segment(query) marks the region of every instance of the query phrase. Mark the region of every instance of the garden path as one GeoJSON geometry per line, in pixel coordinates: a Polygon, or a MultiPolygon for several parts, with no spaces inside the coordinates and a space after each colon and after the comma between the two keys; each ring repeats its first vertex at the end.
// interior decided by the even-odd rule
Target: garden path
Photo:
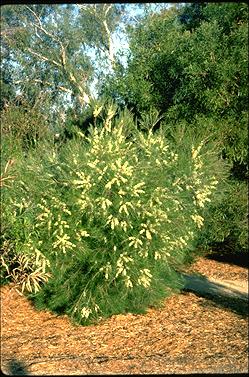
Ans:
{"type": "Polygon", "coordinates": [[[201,275],[191,274],[182,274],[185,281],[185,285],[184,290],[194,292],[203,296],[207,295],[211,296],[216,295],[214,296],[219,296],[239,298],[244,300],[248,300],[248,281],[244,280],[235,280],[237,281],[229,280],[225,280],[209,278],[201,275]]]}

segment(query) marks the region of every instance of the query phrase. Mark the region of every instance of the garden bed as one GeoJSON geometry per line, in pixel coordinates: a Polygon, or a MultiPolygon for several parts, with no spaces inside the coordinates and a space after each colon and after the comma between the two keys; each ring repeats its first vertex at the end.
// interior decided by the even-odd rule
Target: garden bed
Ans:
{"type": "MultiPolygon", "coordinates": [[[[73,325],[66,316],[58,316],[47,311],[36,311],[29,301],[17,293],[12,285],[1,287],[2,323],[2,352],[1,369],[5,374],[56,375],[109,374],[151,374],[194,373],[239,373],[248,371],[248,319],[246,315],[246,303],[242,300],[239,306],[242,310],[235,310],[231,302],[219,301],[202,297],[190,292],[174,295],[167,299],[161,309],[150,308],[146,315],[115,315],[97,325],[84,327],[73,325]]],[[[189,270],[203,274],[207,277],[231,280],[248,280],[248,269],[211,260],[200,258],[189,270]]],[[[238,303],[234,306],[238,309],[238,303]]]]}

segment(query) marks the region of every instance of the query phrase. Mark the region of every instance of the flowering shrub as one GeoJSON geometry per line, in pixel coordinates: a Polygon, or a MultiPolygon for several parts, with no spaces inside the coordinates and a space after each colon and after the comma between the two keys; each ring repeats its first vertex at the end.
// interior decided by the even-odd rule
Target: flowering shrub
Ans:
{"type": "MultiPolygon", "coordinates": [[[[49,279],[33,297],[38,307],[44,307],[61,312],[65,312],[80,323],[87,323],[115,313],[131,311],[143,311],[150,305],[160,304],[163,298],[181,287],[181,280],[177,273],[178,268],[193,245],[196,235],[204,222],[204,208],[218,184],[215,155],[208,149],[208,145],[201,142],[197,145],[192,145],[184,155],[171,146],[161,131],[153,133],[151,129],[144,132],[126,127],[127,114],[113,122],[114,111],[111,105],[102,127],[91,128],[88,138],[82,135],[70,141],[58,152],[52,150],[40,159],[41,167],[37,169],[37,158],[29,157],[25,163],[27,182],[24,175],[18,187],[19,192],[27,208],[21,218],[28,224],[24,230],[28,235],[22,245],[18,243],[22,253],[27,255],[27,244],[32,255],[34,251],[42,257],[42,273],[49,273],[49,279]],[[36,178],[36,187],[46,182],[46,190],[39,191],[33,187],[36,178]]],[[[13,197],[13,207],[21,205],[13,197]]]]}

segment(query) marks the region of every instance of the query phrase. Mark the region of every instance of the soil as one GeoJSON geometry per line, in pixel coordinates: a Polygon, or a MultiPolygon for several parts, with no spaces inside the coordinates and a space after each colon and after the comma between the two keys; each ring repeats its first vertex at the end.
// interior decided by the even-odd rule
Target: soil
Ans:
{"type": "MultiPolygon", "coordinates": [[[[243,373],[248,372],[248,301],[238,295],[230,295],[205,294],[187,289],[166,299],[161,309],[150,308],[145,315],[130,314],[113,316],[96,325],[87,327],[73,325],[67,316],[59,316],[47,311],[36,311],[30,302],[24,297],[19,295],[12,284],[1,288],[1,318],[2,322],[1,341],[1,369],[4,374],[15,375],[55,375],[144,374],[243,373]]],[[[243,290],[248,280],[248,268],[204,258],[199,258],[185,273],[200,277],[204,276],[206,280],[214,279],[236,285],[238,290],[243,290]]]]}

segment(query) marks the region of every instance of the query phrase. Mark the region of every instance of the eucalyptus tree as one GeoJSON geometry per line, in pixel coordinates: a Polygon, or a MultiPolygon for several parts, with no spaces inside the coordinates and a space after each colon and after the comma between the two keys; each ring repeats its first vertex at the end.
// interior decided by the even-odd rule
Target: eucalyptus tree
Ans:
{"type": "Polygon", "coordinates": [[[15,74],[16,78],[15,83],[17,88],[24,91],[28,88],[37,88],[39,92],[44,92],[52,94],[56,96],[66,93],[70,95],[81,104],[89,101],[89,96],[86,89],[86,83],[91,77],[91,64],[85,53],[80,53],[84,48],[84,41],[78,37],[75,27],[75,17],[72,7],[63,7],[58,5],[50,6],[22,5],[10,6],[4,6],[3,19],[5,23],[3,30],[3,41],[11,48],[11,52],[14,57],[16,70],[15,74]],[[6,13],[11,14],[11,18],[5,17],[6,13]],[[9,27],[12,31],[11,33],[7,32],[9,27]]]}
{"type": "Polygon", "coordinates": [[[96,49],[97,57],[105,60],[109,68],[114,68],[116,63],[115,50],[113,38],[113,34],[118,27],[120,22],[120,19],[124,11],[124,5],[120,4],[115,5],[111,4],[77,4],[79,13],[78,24],[81,29],[81,35],[87,41],[90,48],[96,49]]]}
{"type": "Polygon", "coordinates": [[[12,76],[15,89],[21,92],[28,93],[32,96],[39,95],[40,100],[44,100],[43,96],[52,98],[54,105],[56,101],[64,103],[68,100],[77,107],[83,107],[91,102],[91,84],[96,76],[96,72],[100,69],[100,63],[104,64],[105,69],[101,70],[102,74],[115,66],[115,56],[113,40],[113,34],[117,29],[125,7],[121,4],[57,4],[49,5],[35,4],[22,5],[7,5],[2,8],[2,21],[1,41],[3,49],[10,51],[11,61],[7,61],[3,53],[2,64],[8,64],[14,71],[12,76]]]}

